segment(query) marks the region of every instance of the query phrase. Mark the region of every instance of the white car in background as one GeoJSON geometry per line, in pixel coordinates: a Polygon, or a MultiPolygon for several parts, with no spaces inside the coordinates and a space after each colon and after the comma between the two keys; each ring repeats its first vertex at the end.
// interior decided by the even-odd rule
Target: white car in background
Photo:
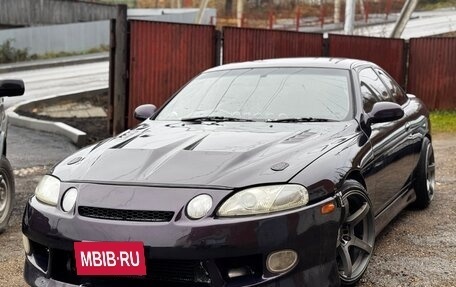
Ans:
{"type": "Polygon", "coordinates": [[[6,79],[4,80],[0,80],[0,149],[1,153],[0,160],[0,233],[6,229],[14,203],[15,186],[13,172],[10,163],[6,157],[7,145],[6,147],[7,129],[7,120],[3,105],[4,97],[18,96],[23,95],[25,90],[24,83],[22,80],[16,80],[6,79]]]}

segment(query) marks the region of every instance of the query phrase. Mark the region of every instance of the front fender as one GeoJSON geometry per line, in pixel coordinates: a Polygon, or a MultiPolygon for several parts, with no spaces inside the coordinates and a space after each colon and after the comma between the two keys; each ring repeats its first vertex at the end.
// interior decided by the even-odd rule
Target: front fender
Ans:
{"type": "Polygon", "coordinates": [[[313,202],[334,195],[343,183],[347,176],[354,172],[361,174],[372,158],[372,151],[370,143],[366,141],[362,132],[359,132],[358,134],[325,154],[312,163],[290,180],[290,183],[295,183],[304,185],[309,191],[310,200],[313,202]]]}

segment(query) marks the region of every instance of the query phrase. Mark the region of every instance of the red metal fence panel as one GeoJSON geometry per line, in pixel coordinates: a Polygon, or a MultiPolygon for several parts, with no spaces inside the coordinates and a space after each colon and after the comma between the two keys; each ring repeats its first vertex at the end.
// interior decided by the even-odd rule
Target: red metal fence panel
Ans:
{"type": "Polygon", "coordinates": [[[248,61],[262,59],[288,57],[315,57],[322,56],[323,48],[323,34],[306,33],[287,31],[241,28],[223,27],[223,64],[235,62],[248,61]]]}
{"type": "Polygon", "coordinates": [[[409,59],[408,82],[407,86],[409,92],[416,95],[422,99],[430,109],[456,109],[456,38],[418,38],[410,40],[410,52],[409,59]]]}
{"type": "Polygon", "coordinates": [[[329,57],[342,57],[358,59],[370,61],[375,63],[387,71],[401,86],[405,87],[405,64],[406,58],[405,45],[405,41],[401,39],[376,38],[372,37],[353,36],[337,35],[331,34],[329,37],[329,57]]]}
{"type": "Polygon", "coordinates": [[[209,26],[141,21],[130,21],[130,69],[129,73],[128,126],[130,127],[137,122],[133,119],[133,111],[138,105],[149,103],[160,106],[185,83],[204,70],[215,66],[215,26],[209,26]]]}

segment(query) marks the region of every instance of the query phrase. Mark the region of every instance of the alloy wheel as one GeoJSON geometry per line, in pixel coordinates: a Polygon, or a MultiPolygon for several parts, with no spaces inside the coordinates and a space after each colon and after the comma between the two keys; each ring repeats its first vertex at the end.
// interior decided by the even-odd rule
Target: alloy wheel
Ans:
{"type": "Polygon", "coordinates": [[[10,201],[8,187],[4,179],[3,175],[0,175],[0,222],[2,222],[4,218],[9,214],[7,214],[8,206],[10,201]]]}
{"type": "Polygon", "coordinates": [[[370,201],[363,192],[356,190],[350,190],[343,196],[344,210],[344,219],[340,227],[337,250],[337,260],[340,277],[343,283],[348,284],[354,283],[361,277],[368,265],[373,249],[375,239],[374,224],[370,201]]]}
{"type": "Polygon", "coordinates": [[[429,201],[433,200],[435,185],[435,162],[433,149],[431,144],[429,144],[427,148],[426,155],[426,184],[427,190],[429,197],[429,201]]]}

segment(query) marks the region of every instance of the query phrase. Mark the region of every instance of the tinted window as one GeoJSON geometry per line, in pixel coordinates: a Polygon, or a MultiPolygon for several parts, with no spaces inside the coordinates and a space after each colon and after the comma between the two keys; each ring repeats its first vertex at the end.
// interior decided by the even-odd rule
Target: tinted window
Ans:
{"type": "Polygon", "coordinates": [[[379,75],[379,76],[383,81],[384,82],[393,98],[394,102],[399,103],[397,104],[402,105],[407,101],[407,97],[405,94],[396,82],[396,81],[382,71],[377,69],[378,70],[376,70],[379,75]]]}
{"type": "Polygon", "coordinates": [[[188,84],[179,93],[162,111],[155,119],[160,120],[177,120],[190,117],[219,116],[243,118],[257,120],[310,117],[337,120],[345,120],[349,115],[351,98],[349,84],[349,74],[347,70],[305,68],[298,67],[296,68],[261,68],[228,70],[203,73],[188,84]]]}
{"type": "Polygon", "coordinates": [[[366,112],[370,112],[373,106],[376,102],[383,101],[393,101],[385,86],[377,75],[372,68],[366,68],[359,73],[361,94],[363,98],[363,107],[366,112]]]}

